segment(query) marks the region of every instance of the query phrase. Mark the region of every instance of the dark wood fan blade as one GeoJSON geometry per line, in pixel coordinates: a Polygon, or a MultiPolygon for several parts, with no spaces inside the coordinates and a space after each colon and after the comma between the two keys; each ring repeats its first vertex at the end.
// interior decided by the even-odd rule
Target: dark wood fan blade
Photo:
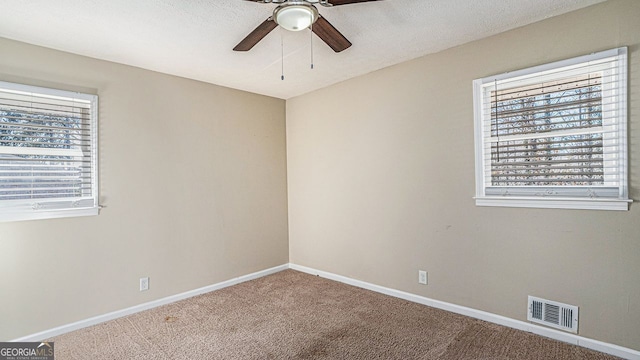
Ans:
{"type": "Polygon", "coordinates": [[[350,4],[357,3],[375,1],[380,1],[378,0],[330,0],[327,2],[334,6],[350,4]]]}
{"type": "Polygon", "coordinates": [[[352,44],[332,25],[323,17],[319,17],[312,27],[313,32],[336,52],[340,52],[349,48],[352,44]]]}
{"type": "Polygon", "coordinates": [[[274,29],[277,27],[276,22],[270,17],[262,23],[241,41],[233,50],[236,51],[248,51],[253,47],[274,29]]]}

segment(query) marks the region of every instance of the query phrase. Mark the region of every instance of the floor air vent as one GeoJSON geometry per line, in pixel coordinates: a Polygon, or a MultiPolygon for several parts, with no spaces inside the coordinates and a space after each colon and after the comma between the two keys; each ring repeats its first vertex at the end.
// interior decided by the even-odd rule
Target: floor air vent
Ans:
{"type": "Polygon", "coordinates": [[[577,333],[578,329],[578,307],[576,306],[564,304],[530,296],[528,298],[528,314],[527,319],[530,321],[573,333],[577,333]]]}

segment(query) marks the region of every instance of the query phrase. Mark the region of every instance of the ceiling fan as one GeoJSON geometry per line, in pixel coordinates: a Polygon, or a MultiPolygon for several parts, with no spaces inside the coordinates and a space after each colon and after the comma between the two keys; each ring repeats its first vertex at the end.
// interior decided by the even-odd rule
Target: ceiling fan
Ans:
{"type": "Polygon", "coordinates": [[[320,14],[314,4],[318,4],[327,7],[380,0],[244,0],[261,3],[270,3],[279,4],[274,10],[272,15],[249,34],[232,50],[237,51],[248,51],[279,25],[285,29],[292,31],[299,31],[310,27],[314,33],[336,52],[340,52],[348,48],[353,44],[343,35],[320,14]]]}

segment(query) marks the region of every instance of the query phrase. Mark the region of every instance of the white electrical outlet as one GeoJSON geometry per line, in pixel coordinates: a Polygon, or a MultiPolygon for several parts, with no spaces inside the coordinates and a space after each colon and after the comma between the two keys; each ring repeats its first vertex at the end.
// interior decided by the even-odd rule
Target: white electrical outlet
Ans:
{"type": "Polygon", "coordinates": [[[427,271],[419,270],[418,282],[421,284],[427,285],[428,281],[427,271]]]}
{"type": "Polygon", "coordinates": [[[149,289],[149,277],[142,277],[144,278],[140,278],[140,284],[139,282],[140,287],[140,291],[145,291],[149,289]]]}

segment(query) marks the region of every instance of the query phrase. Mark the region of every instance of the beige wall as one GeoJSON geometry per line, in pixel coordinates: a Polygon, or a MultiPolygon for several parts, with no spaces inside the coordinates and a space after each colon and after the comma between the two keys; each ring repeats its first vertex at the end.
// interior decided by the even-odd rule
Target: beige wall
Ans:
{"type": "Polygon", "coordinates": [[[105,209],[96,217],[0,223],[0,341],[5,341],[116,310],[205,286],[288,262],[285,131],[285,101],[157,73],[0,39],[0,79],[95,93],[99,94],[100,162],[100,196],[105,209]],[[150,291],[138,292],[138,279],[150,275],[150,291]]]}
{"type": "Polygon", "coordinates": [[[631,196],[640,199],[640,0],[611,1],[359,77],[288,101],[287,108],[290,262],[525,321],[527,294],[580,306],[580,335],[640,350],[640,203],[634,204],[628,212],[475,207],[474,202],[474,134],[472,106],[472,79],[622,46],[630,46],[630,118],[631,196]],[[429,286],[417,284],[417,269],[429,271],[429,286]]]}

